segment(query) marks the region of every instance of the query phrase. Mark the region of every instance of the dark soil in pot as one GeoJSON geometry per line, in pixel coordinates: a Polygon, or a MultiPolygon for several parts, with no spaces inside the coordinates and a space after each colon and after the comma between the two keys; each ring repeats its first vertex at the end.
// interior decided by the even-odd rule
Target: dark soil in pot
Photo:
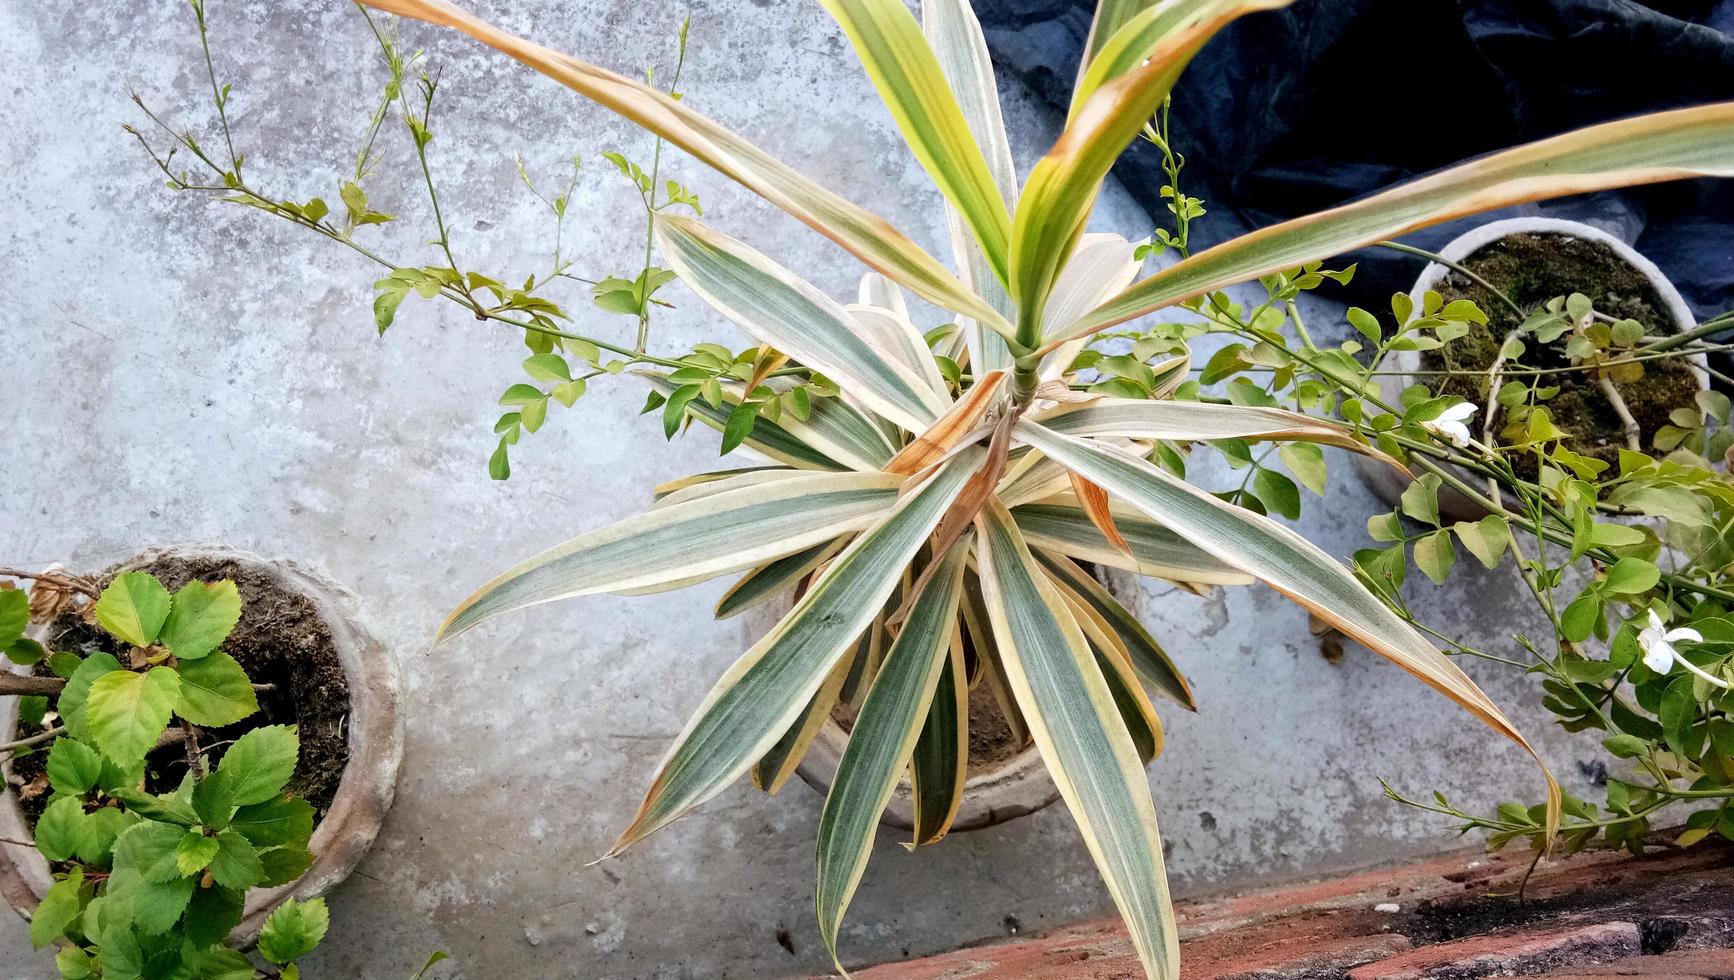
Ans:
{"type": "MultiPolygon", "coordinates": [[[[310,598],[286,590],[261,571],[230,559],[167,557],[142,565],[172,591],[192,580],[234,580],[243,600],[240,622],[222,646],[257,684],[275,685],[272,690],[256,692],[261,711],[235,725],[200,730],[206,758],[218,763],[230,742],[256,727],[278,724],[296,725],[300,739],[300,758],[287,790],[310,801],[321,820],[331,805],[349,758],[348,731],[350,700],[348,684],[330,630],[310,598]]],[[[12,768],[26,819],[32,827],[48,800],[45,777],[47,746],[42,750],[13,759],[12,768]],[[30,794],[39,777],[42,788],[30,794]]],[[[119,653],[115,639],[72,614],[50,625],[50,648],[119,653]]],[[[169,791],[179,784],[189,765],[183,744],[155,748],[147,758],[146,785],[153,792],[169,791]]],[[[20,738],[35,733],[20,730],[20,738]]]]}
{"type": "MultiPolygon", "coordinates": [[[[1483,246],[1458,263],[1497,287],[1522,308],[1532,309],[1557,296],[1578,292],[1588,296],[1597,312],[1641,322],[1649,334],[1675,333],[1679,326],[1647,278],[1606,245],[1557,233],[1511,234],[1483,246]]],[[[1491,366],[1505,337],[1520,326],[1522,319],[1488,289],[1452,269],[1435,287],[1446,300],[1471,299],[1489,316],[1488,326],[1474,326],[1467,336],[1439,350],[1422,353],[1421,362],[1425,370],[1465,370],[1477,373],[1426,379],[1438,390],[1483,407],[1487,398],[1485,371],[1491,366]]],[[[1595,380],[1578,372],[1549,376],[1562,390],[1546,404],[1556,426],[1568,434],[1566,444],[1575,451],[1614,464],[1625,443],[1621,422],[1595,380]]],[[[1652,438],[1674,408],[1692,405],[1700,384],[1683,357],[1648,360],[1643,378],[1616,386],[1642,433],[1641,444],[1654,453],[1652,438]]],[[[1523,367],[1555,368],[1568,366],[1563,341],[1542,346],[1526,335],[1523,367]]]]}

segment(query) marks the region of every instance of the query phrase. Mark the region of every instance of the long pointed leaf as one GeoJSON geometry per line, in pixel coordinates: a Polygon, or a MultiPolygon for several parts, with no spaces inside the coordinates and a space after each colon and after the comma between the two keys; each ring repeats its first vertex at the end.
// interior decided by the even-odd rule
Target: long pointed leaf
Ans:
{"type": "Polygon", "coordinates": [[[921,381],[898,363],[883,356],[862,338],[846,310],[820,291],[750,247],[691,219],[664,215],[656,221],[656,235],[662,254],[690,289],[756,339],[790,355],[835,380],[879,414],[912,431],[924,429],[939,414],[926,402],[921,381]]]}
{"type": "Polygon", "coordinates": [[[730,618],[756,606],[795,586],[802,579],[839,552],[848,539],[844,535],[801,552],[783,557],[755,568],[730,587],[719,600],[715,609],[715,618],[720,620],[730,618]]]}
{"type": "MultiPolygon", "coordinates": [[[[992,63],[982,30],[968,0],[925,0],[921,5],[923,27],[978,146],[982,152],[1008,213],[1015,210],[1019,187],[1003,119],[992,63]]],[[[954,206],[946,205],[948,231],[962,282],[1008,322],[1016,314],[1005,286],[954,206]]],[[[979,376],[994,370],[1010,370],[1014,364],[1004,337],[992,330],[984,330],[973,318],[963,317],[961,325],[974,373],[979,376]]]]}
{"type": "Polygon", "coordinates": [[[752,766],[751,775],[754,786],[769,795],[776,795],[791,776],[797,771],[802,760],[838,703],[839,695],[850,666],[846,660],[840,659],[802,713],[777,742],[752,766]]]}
{"type": "Polygon", "coordinates": [[[919,26],[901,0],[821,0],[850,39],[862,63],[918,160],[973,232],[997,278],[1005,280],[1010,222],[1009,211],[938,61],[919,26]]]}
{"type": "Polygon", "coordinates": [[[1030,738],[1029,730],[1015,699],[997,650],[978,573],[972,569],[966,576],[962,619],[978,663],[979,678],[988,684],[996,704],[1019,746],[1027,744],[1030,738]]]}
{"type": "Polygon", "coordinates": [[[910,756],[910,775],[912,791],[913,838],[905,847],[909,849],[938,842],[947,835],[959,811],[967,775],[969,707],[969,694],[961,641],[952,644],[918,738],[910,756]]]}
{"type": "Polygon", "coordinates": [[[1098,0],[1078,68],[1075,93],[1081,89],[1083,80],[1091,64],[1108,41],[1136,16],[1155,4],[1156,0],[1098,0]]]}
{"type": "Polygon", "coordinates": [[[1337,447],[1378,458],[1400,467],[1396,462],[1374,448],[1356,440],[1348,430],[1301,414],[1273,408],[1186,401],[1135,399],[1104,396],[1087,402],[1064,405],[1035,419],[1047,429],[1071,436],[1128,438],[1142,440],[1204,441],[1226,439],[1304,441],[1337,447]]]}
{"type": "Polygon", "coordinates": [[[1125,922],[1144,969],[1151,980],[1175,980],[1178,976],[1178,935],[1169,898],[1155,811],[1143,766],[1085,636],[1064,601],[1032,557],[1010,514],[996,503],[983,512],[980,526],[981,576],[996,639],[1010,679],[1038,747],[1125,922]]]}
{"type": "Polygon", "coordinates": [[[590,594],[641,589],[666,583],[724,574],[804,549],[878,521],[894,507],[901,479],[890,474],[818,474],[725,492],[691,502],[654,509],[578,537],[527,560],[477,590],[450,615],[439,631],[442,638],[454,635],[491,616],[545,602],[590,594]]]}
{"type": "Polygon", "coordinates": [[[884,308],[851,303],[846,309],[865,340],[888,359],[894,360],[910,374],[924,382],[920,393],[930,410],[942,413],[950,403],[947,383],[940,372],[926,339],[907,314],[884,308]]]}
{"type": "Polygon", "coordinates": [[[918,739],[955,634],[969,539],[961,537],[938,563],[936,572],[927,577],[861,708],[840,761],[818,827],[816,900],[821,937],[835,960],[837,932],[846,909],[866,867],[879,820],[918,739]]]}
{"type": "Polygon", "coordinates": [[[653,508],[663,508],[753,486],[762,486],[790,479],[799,479],[813,475],[811,471],[780,467],[776,468],[748,468],[737,471],[730,475],[689,482],[663,492],[668,483],[657,488],[659,495],[653,504],[653,508]]]}
{"type": "Polygon", "coordinates": [[[1187,63],[1211,36],[1236,17],[1252,11],[1286,4],[1289,0],[1170,0],[1138,15],[1105,44],[1085,78],[1107,71],[1102,65],[1118,62],[1121,49],[1138,54],[1137,66],[1101,83],[1073,113],[1059,139],[1029,174],[1013,222],[1010,292],[1018,311],[1017,340],[1033,346],[1040,338],[1045,303],[1089,216],[1101,184],[1112,165],[1163,102],[1187,63]]]}
{"type": "Polygon", "coordinates": [[[1049,339],[1049,347],[1225,287],[1450,220],[1519,203],[1610,188],[1702,176],[1734,177],[1734,103],[1720,103],[1654,114],[1598,125],[1510,149],[1401,185],[1356,202],[1261,229],[1195,255],[1142,280],[1049,339]]]}
{"type": "Polygon", "coordinates": [[[655,502],[661,502],[680,492],[699,485],[712,484],[756,473],[767,474],[799,475],[800,471],[782,465],[766,465],[764,466],[742,467],[713,471],[695,473],[669,481],[654,488],[653,493],[655,502]]]}
{"type": "Polygon", "coordinates": [[[1103,585],[1068,558],[1038,549],[1035,553],[1037,558],[1053,575],[1057,583],[1074,593],[1100,615],[1126,650],[1132,666],[1142,681],[1190,710],[1198,710],[1189,684],[1167,653],[1132,613],[1123,606],[1103,585]]]}
{"type": "Polygon", "coordinates": [[[458,30],[552,78],[632,122],[664,138],[847,249],[869,265],[937,305],[983,320],[997,330],[1010,330],[1003,317],[962,285],[936,260],[888,222],[823,187],[731,131],[651,87],[502,31],[445,0],[364,0],[371,7],[458,30]]]}
{"type": "MultiPolygon", "coordinates": [[[[1120,235],[1088,233],[1081,236],[1075,253],[1060,272],[1044,309],[1044,332],[1054,331],[1064,327],[1127,287],[1135,280],[1144,263],[1137,255],[1137,246],[1120,235]]],[[[1081,338],[1047,356],[1042,365],[1041,376],[1044,381],[1058,379],[1088,342],[1088,338],[1081,338]]]]}
{"type": "MultiPolygon", "coordinates": [[[[1432,646],[1355,579],[1345,567],[1289,527],[1226,502],[1169,475],[1151,463],[1109,445],[1060,435],[1028,421],[1019,424],[1020,436],[1059,463],[1084,474],[1122,500],[1213,554],[1261,579],[1343,633],[1389,659],[1456,702],[1540,760],[1539,755],[1505,715],[1456,664],[1432,646]]],[[[1543,762],[1551,813],[1558,811],[1560,789],[1543,762]]]]}
{"type": "Polygon", "coordinates": [[[1011,510],[1026,537],[1036,546],[1109,567],[1123,568],[1159,578],[1204,584],[1243,585],[1253,581],[1251,576],[1160,524],[1140,516],[1115,514],[1115,526],[1132,549],[1135,564],[1104,538],[1081,508],[1059,504],[1039,503],[1019,505],[1011,510]]]}
{"type": "Polygon", "coordinates": [[[758,760],[784,734],[811,699],[844,651],[871,623],[898,584],[911,559],[983,459],[981,451],[960,454],[900,500],[895,510],[868,530],[840,555],[783,620],[734,664],[714,686],[666,756],[634,819],[609,851],[610,857],[717,794],[758,760]]]}

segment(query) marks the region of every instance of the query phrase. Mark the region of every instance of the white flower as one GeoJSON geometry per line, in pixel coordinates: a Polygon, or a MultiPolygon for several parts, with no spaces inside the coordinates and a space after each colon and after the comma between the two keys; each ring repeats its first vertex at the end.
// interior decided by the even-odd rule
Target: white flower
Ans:
{"type": "Polygon", "coordinates": [[[1471,435],[1466,423],[1477,412],[1477,407],[1467,402],[1460,402],[1445,409],[1437,418],[1419,423],[1423,429],[1449,442],[1457,448],[1466,448],[1470,443],[1471,435]]]}
{"type": "Polygon", "coordinates": [[[1681,642],[1702,643],[1703,637],[1699,632],[1690,628],[1665,629],[1665,623],[1653,609],[1648,612],[1649,625],[1638,633],[1638,642],[1643,654],[1644,663],[1653,671],[1659,674],[1667,674],[1676,662],[1690,672],[1714,685],[1725,689],[1729,687],[1728,683],[1710,674],[1679,655],[1673,644],[1681,642]]]}

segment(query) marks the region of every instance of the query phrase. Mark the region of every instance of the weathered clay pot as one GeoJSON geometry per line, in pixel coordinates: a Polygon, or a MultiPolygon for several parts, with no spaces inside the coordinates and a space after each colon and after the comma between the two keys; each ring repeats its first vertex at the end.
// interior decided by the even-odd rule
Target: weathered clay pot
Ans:
{"type": "MultiPolygon", "coordinates": [[[[1694,315],[1682,296],[1656,265],[1619,238],[1589,224],[1557,218],[1520,217],[1483,224],[1453,239],[1437,254],[1450,261],[1460,263],[1485,246],[1508,236],[1534,233],[1563,235],[1603,244],[1648,280],[1670,315],[1676,332],[1686,332],[1697,326],[1694,315]]],[[[1378,378],[1383,400],[1396,405],[1403,390],[1420,380],[1408,373],[1421,370],[1422,354],[1416,351],[1396,351],[1385,362],[1391,373],[1378,378]]],[[[1395,507],[1409,482],[1390,467],[1357,455],[1355,466],[1367,484],[1387,503],[1395,507]]],[[[1464,495],[1446,487],[1437,494],[1442,517],[1448,521],[1474,521],[1485,515],[1486,510],[1464,495]]],[[[1418,310],[1422,305],[1425,292],[1435,289],[1452,270],[1436,262],[1428,262],[1407,296],[1418,310]]],[[[1701,368],[1708,365],[1701,353],[1686,358],[1701,368]]],[[[1471,485],[1480,486],[1480,478],[1458,471],[1471,485]]],[[[1708,388],[1708,374],[1695,372],[1701,384],[1708,388]]],[[[1475,432],[1484,421],[1478,413],[1474,421],[1475,432]]]]}
{"type": "MultiPolygon", "coordinates": [[[[119,572],[143,567],[166,558],[210,558],[235,561],[265,574],[283,589],[311,599],[328,628],[349,689],[348,760],[331,806],[309,841],[315,859],[306,873],[294,882],[271,889],[253,889],[248,893],[243,921],[230,936],[231,944],[248,945],[254,942],[268,912],[287,899],[305,900],[327,893],[350,874],[373,843],[393,799],[404,739],[401,683],[395,657],[366,627],[356,597],[342,586],[305,566],[212,545],[150,550],[109,570],[119,572]]],[[[48,864],[33,847],[0,842],[0,894],[27,920],[53,881],[48,864]]],[[[25,840],[31,836],[16,795],[8,792],[0,802],[0,839],[25,840]]],[[[0,733],[15,731],[17,699],[0,699],[0,733]]]]}

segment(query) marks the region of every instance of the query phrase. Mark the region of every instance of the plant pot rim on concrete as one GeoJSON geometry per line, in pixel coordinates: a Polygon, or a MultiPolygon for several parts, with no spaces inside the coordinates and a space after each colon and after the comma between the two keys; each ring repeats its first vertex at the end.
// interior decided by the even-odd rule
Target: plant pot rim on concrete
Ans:
{"type": "MultiPolygon", "coordinates": [[[[1509,236],[1523,234],[1551,234],[1568,236],[1604,245],[1646,278],[1673,320],[1677,332],[1686,332],[1696,327],[1696,319],[1684,298],[1656,265],[1620,238],[1592,225],[1568,219],[1531,216],[1505,219],[1478,225],[1453,239],[1437,253],[1448,261],[1460,263],[1482,247],[1509,236]]],[[[1392,373],[1377,379],[1384,399],[1394,405],[1403,390],[1417,381],[1410,372],[1421,369],[1421,351],[1394,351],[1386,363],[1392,373]]],[[[1409,482],[1388,468],[1356,456],[1355,466],[1367,482],[1386,503],[1396,506],[1409,482]]],[[[1442,516],[1448,520],[1476,520],[1485,514],[1484,508],[1447,487],[1438,494],[1442,516]]],[[[1437,262],[1428,262],[1407,295],[1418,310],[1425,294],[1453,270],[1437,262]]],[[[1707,359],[1700,353],[1685,358],[1701,369],[1708,368],[1707,359]]],[[[1707,375],[1701,370],[1693,372],[1701,387],[1709,388],[1707,375]]]]}
{"type": "MultiPolygon", "coordinates": [[[[309,847],[316,857],[306,872],[293,882],[273,888],[258,888],[248,891],[243,920],[230,935],[231,943],[252,944],[270,911],[286,899],[307,900],[327,893],[350,874],[373,843],[392,802],[404,741],[401,682],[395,658],[366,625],[356,597],[342,586],[304,565],[220,546],[196,545],[150,549],[109,569],[106,574],[141,568],[168,558],[198,558],[236,561],[266,574],[281,588],[310,599],[328,628],[349,689],[348,757],[338,789],[324,818],[315,828],[309,847]]],[[[0,893],[27,920],[53,881],[47,862],[33,847],[0,841],[0,893]]],[[[0,804],[0,838],[25,841],[31,836],[16,794],[8,793],[0,804]]],[[[16,721],[17,700],[0,698],[0,731],[13,732],[16,721]]]]}
{"type": "MultiPolygon", "coordinates": [[[[972,772],[966,779],[961,804],[949,832],[964,832],[999,825],[1046,808],[1059,799],[1059,792],[1036,745],[1032,744],[981,772],[972,772]]],[[[827,718],[796,770],[801,779],[821,795],[827,794],[849,736],[834,719],[827,718]]],[[[880,818],[881,825],[910,832],[914,828],[912,787],[906,776],[899,781],[880,818]]],[[[1106,587],[1132,609],[1136,606],[1126,598],[1137,593],[1138,575],[1128,571],[1105,567],[1100,569],[1107,577],[1106,587]]]]}

